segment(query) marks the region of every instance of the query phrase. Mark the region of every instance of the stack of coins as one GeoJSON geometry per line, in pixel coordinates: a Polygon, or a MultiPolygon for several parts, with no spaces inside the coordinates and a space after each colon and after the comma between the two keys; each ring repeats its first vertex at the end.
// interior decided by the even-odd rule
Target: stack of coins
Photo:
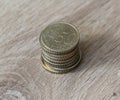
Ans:
{"type": "Polygon", "coordinates": [[[48,26],[41,32],[39,40],[40,42],[42,51],[41,52],[41,61],[44,68],[51,72],[58,73],[64,73],[69,71],[75,67],[79,64],[81,58],[81,54],[79,48],[79,35],[77,29],[72,25],[67,23],[59,22],[60,23],[55,23],[48,26]]]}

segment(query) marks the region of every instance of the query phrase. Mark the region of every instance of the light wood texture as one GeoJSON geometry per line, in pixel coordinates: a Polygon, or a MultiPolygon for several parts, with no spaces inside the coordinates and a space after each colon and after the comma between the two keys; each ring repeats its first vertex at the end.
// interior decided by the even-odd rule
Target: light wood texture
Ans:
{"type": "Polygon", "coordinates": [[[120,0],[0,0],[0,100],[120,100],[120,0]],[[63,21],[71,23],[77,26],[80,32],[81,40],[81,49],[83,53],[83,58],[79,66],[74,70],[69,73],[60,75],[50,73],[43,69],[40,63],[40,58],[41,50],[39,42],[39,36],[41,31],[49,24],[56,21],[63,21]]]}

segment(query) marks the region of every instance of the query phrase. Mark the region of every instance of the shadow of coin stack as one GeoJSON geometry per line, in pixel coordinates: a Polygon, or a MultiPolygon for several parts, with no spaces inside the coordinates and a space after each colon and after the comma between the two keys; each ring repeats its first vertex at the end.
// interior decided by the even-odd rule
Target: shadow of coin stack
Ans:
{"type": "Polygon", "coordinates": [[[67,23],[59,22],[60,23],[56,23],[49,25],[41,32],[39,40],[41,45],[41,61],[44,68],[49,71],[55,73],[63,73],[67,72],[76,67],[79,63],[81,58],[81,54],[79,48],[79,34],[76,28],[72,25],[67,23]]]}

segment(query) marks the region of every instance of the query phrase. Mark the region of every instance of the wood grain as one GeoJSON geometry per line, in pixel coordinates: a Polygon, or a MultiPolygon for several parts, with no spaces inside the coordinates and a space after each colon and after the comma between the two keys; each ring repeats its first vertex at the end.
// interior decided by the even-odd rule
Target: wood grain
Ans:
{"type": "Polygon", "coordinates": [[[120,1],[118,0],[0,0],[0,100],[120,100],[120,1]],[[40,63],[40,58],[41,50],[40,45],[38,39],[41,31],[49,24],[58,21],[62,21],[71,23],[77,26],[79,30],[81,38],[80,46],[83,53],[83,58],[80,65],[74,70],[69,73],[60,75],[52,74],[48,72],[43,69],[40,63]]]}

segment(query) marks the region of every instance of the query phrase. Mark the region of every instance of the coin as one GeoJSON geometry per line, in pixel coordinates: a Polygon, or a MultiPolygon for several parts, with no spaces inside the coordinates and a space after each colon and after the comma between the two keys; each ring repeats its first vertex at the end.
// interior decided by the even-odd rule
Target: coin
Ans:
{"type": "Polygon", "coordinates": [[[63,68],[57,68],[52,66],[48,64],[41,58],[41,63],[44,68],[48,71],[52,73],[61,74],[66,73],[70,71],[76,67],[78,67],[76,66],[80,63],[81,57],[81,55],[79,59],[73,66],[67,68],[61,69],[63,68]]]}
{"type": "Polygon", "coordinates": [[[59,53],[68,52],[72,50],[78,43],[79,39],[78,30],[72,25],[67,23],[63,23],[62,22],[58,23],[52,24],[47,27],[41,32],[40,39],[41,44],[43,47],[43,48],[53,52],[59,53]]]}
{"type": "Polygon", "coordinates": [[[79,57],[79,55],[76,55],[73,60],[73,58],[71,59],[69,60],[71,61],[63,61],[65,62],[58,61],[56,62],[46,58],[43,56],[42,56],[44,60],[48,63],[56,66],[59,66],[63,67],[68,66],[73,63],[75,63],[76,59],[77,61],[79,57]]]}
{"type": "Polygon", "coordinates": [[[43,54],[42,53],[43,58],[50,62],[56,63],[57,65],[57,63],[60,64],[64,63],[64,64],[68,62],[68,63],[71,62],[76,59],[79,55],[77,52],[76,54],[71,57],[70,57],[66,59],[58,58],[54,59],[56,58],[52,59],[54,58],[50,58],[46,56],[43,54]]]}
{"type": "Polygon", "coordinates": [[[79,64],[81,58],[81,54],[79,48],[79,34],[77,29],[72,25],[67,23],[59,22],[60,23],[56,23],[48,25],[45,29],[41,32],[39,40],[41,45],[42,52],[41,53],[41,60],[42,66],[46,69],[51,72],[58,73],[64,73],[69,71],[75,67],[79,64]]]}
{"type": "Polygon", "coordinates": [[[58,54],[60,55],[56,54],[52,54],[47,52],[43,50],[42,49],[42,54],[48,58],[49,59],[57,60],[60,61],[67,60],[73,57],[76,53],[77,52],[79,52],[79,48],[78,47],[76,48],[72,51],[70,53],[64,54],[58,54]]]}

